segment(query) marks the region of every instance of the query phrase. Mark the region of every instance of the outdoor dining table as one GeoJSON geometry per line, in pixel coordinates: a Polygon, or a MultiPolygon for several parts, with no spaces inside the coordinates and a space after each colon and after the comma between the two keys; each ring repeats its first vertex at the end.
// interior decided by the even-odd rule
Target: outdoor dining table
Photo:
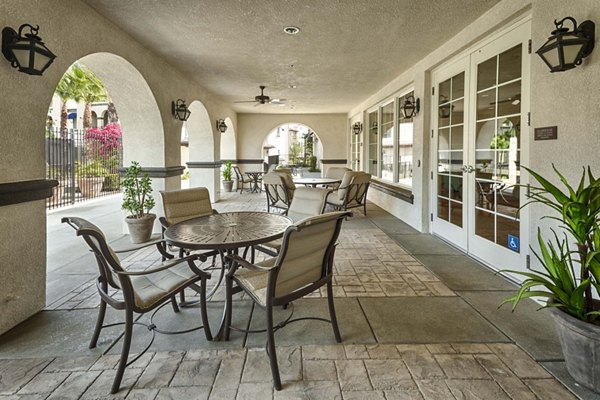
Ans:
{"type": "Polygon", "coordinates": [[[262,171],[248,171],[250,172],[245,172],[248,177],[252,179],[251,193],[252,192],[260,192],[261,190],[259,183],[259,180],[263,173],[262,171]]]}
{"type": "Polygon", "coordinates": [[[341,179],[329,178],[294,178],[293,180],[294,184],[302,184],[306,186],[310,186],[315,187],[318,185],[329,185],[339,183],[341,183],[341,179]]]}
{"type": "MultiPolygon", "coordinates": [[[[180,222],[169,227],[164,233],[164,238],[168,244],[190,250],[216,250],[221,254],[222,266],[215,288],[221,284],[225,271],[229,266],[224,257],[227,254],[236,254],[238,249],[268,242],[282,237],[286,229],[293,222],[287,217],[282,215],[263,212],[239,211],[241,212],[230,212],[200,217],[180,222]]],[[[223,330],[221,325],[219,333],[223,330]]],[[[215,337],[219,338],[220,334],[215,337]]]]}

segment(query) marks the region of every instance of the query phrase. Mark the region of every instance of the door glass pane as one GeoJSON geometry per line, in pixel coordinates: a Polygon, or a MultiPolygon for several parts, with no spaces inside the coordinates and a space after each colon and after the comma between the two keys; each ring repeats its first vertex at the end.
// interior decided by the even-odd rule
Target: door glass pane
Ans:
{"type": "Polygon", "coordinates": [[[374,176],[377,176],[377,158],[378,152],[377,148],[378,142],[378,116],[377,110],[373,112],[369,113],[368,118],[368,172],[374,176]]]}
{"type": "Polygon", "coordinates": [[[391,102],[381,108],[381,155],[380,159],[382,163],[381,170],[381,179],[391,182],[393,181],[393,162],[394,144],[393,140],[394,120],[394,102],[391,102]]]}
{"type": "Polygon", "coordinates": [[[464,114],[464,97],[465,74],[462,72],[438,85],[439,96],[438,121],[438,216],[459,227],[463,227],[463,173],[462,169],[464,160],[463,132],[464,114]],[[453,200],[449,202],[446,198],[440,198],[443,194],[453,200]],[[443,217],[440,212],[447,213],[443,217]]]}
{"type": "Polygon", "coordinates": [[[499,84],[516,79],[521,78],[522,51],[522,47],[520,44],[511,49],[499,55],[499,71],[498,82],[499,84]]]}
{"type": "Polygon", "coordinates": [[[520,189],[518,185],[520,178],[520,124],[521,102],[521,45],[518,45],[478,65],[477,70],[477,107],[475,141],[475,197],[475,234],[504,247],[508,247],[510,234],[513,241],[519,239],[519,221],[516,217],[520,204],[520,189]]]}

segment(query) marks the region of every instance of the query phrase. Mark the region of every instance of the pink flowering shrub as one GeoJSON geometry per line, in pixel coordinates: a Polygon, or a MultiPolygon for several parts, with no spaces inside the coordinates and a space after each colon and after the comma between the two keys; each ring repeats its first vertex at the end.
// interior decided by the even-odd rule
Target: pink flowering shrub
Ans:
{"type": "Polygon", "coordinates": [[[116,123],[111,123],[101,129],[97,128],[92,128],[87,130],[84,136],[85,146],[88,153],[88,157],[93,158],[105,158],[114,155],[117,150],[120,146],[120,140],[122,133],[120,125],[116,123]]]}

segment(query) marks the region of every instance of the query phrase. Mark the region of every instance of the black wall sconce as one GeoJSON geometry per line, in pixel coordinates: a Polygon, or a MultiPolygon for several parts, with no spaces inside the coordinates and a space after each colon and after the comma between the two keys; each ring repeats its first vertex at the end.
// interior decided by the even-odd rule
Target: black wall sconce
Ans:
{"type": "Polygon", "coordinates": [[[21,72],[31,75],[42,75],[45,70],[51,65],[56,56],[46,47],[41,38],[37,35],[39,30],[39,26],[33,26],[29,24],[24,24],[19,27],[18,32],[8,26],[2,29],[2,52],[5,58],[11,62],[11,66],[18,69],[21,72]],[[29,29],[29,33],[22,34],[24,29],[29,29]]]}
{"type": "Polygon", "coordinates": [[[218,119],[216,122],[216,126],[218,130],[222,133],[225,133],[228,128],[228,127],[223,119],[218,119]]]}
{"type": "Polygon", "coordinates": [[[361,122],[355,122],[352,126],[352,132],[356,135],[360,134],[362,132],[363,126],[361,122]]]}
{"type": "Polygon", "coordinates": [[[176,102],[172,102],[172,115],[177,119],[184,122],[187,121],[191,113],[186,104],[184,100],[180,99],[179,98],[176,102]]]}
{"type": "Polygon", "coordinates": [[[568,70],[574,68],[582,63],[582,59],[588,56],[594,48],[595,43],[595,26],[594,22],[587,20],[583,22],[578,26],[576,20],[571,17],[566,17],[559,21],[555,19],[554,23],[556,28],[543,46],[539,48],[536,52],[548,66],[552,73],[568,70]],[[563,26],[565,21],[570,21],[574,26],[572,31],[563,26]]]}
{"type": "Polygon", "coordinates": [[[415,99],[413,95],[410,95],[405,97],[403,106],[401,108],[402,113],[405,119],[413,118],[417,115],[420,110],[420,99],[418,98],[415,99]]]}

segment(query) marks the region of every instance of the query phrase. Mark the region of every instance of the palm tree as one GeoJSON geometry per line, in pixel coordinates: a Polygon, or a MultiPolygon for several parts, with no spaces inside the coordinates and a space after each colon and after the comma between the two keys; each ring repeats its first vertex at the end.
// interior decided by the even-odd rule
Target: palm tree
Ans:
{"type": "Polygon", "coordinates": [[[75,81],[74,88],[79,93],[81,98],[85,103],[83,122],[83,128],[86,130],[92,127],[92,116],[91,105],[95,102],[108,100],[108,96],[106,88],[99,78],[88,68],[82,64],[76,63],[71,68],[75,81]]]}
{"type": "Polygon", "coordinates": [[[68,113],[67,108],[67,101],[72,99],[78,102],[81,100],[81,95],[75,86],[75,77],[72,72],[71,67],[61,78],[55,90],[55,94],[58,95],[61,101],[60,136],[66,138],[68,113]]]}

